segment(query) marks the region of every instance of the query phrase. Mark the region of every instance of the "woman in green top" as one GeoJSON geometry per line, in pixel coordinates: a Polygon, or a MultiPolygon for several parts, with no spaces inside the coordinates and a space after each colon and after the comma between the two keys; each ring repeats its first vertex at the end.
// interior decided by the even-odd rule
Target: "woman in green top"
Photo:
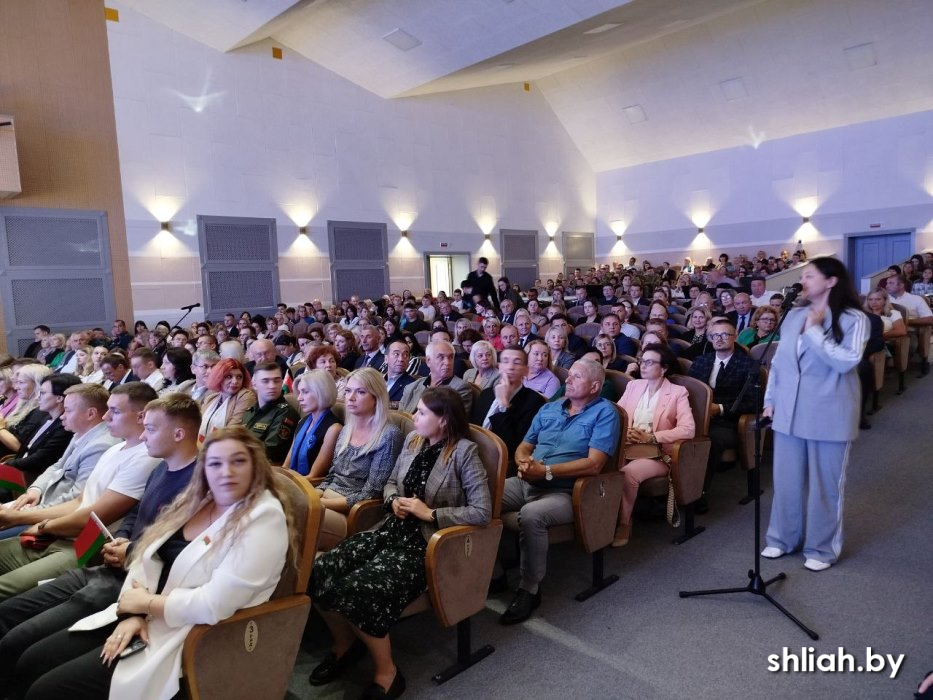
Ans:
{"type": "Polygon", "coordinates": [[[773,334],[775,343],[780,340],[779,335],[774,333],[778,320],[778,311],[772,306],[763,306],[757,308],[753,315],[749,326],[738,335],[737,342],[745,347],[750,348],[760,343],[767,343],[773,334]]]}

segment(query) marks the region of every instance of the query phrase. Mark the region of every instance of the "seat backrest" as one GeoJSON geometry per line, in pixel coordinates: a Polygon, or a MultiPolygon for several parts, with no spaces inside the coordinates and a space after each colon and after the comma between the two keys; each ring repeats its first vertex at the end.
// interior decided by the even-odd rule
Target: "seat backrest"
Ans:
{"type": "Polygon", "coordinates": [[[337,400],[331,409],[331,411],[334,416],[341,425],[345,425],[346,412],[345,409],[345,403],[341,400],[337,400]]]}
{"type": "Polygon", "coordinates": [[[775,341],[767,350],[767,355],[765,354],[767,343],[760,343],[752,347],[749,351],[750,356],[757,362],[761,363],[764,357],[764,366],[770,368],[771,363],[779,345],[779,341],[775,341]]]}
{"type": "Polygon", "coordinates": [[[702,381],[686,375],[675,375],[668,378],[672,384],[685,387],[688,392],[689,400],[696,427],[696,433],[698,437],[707,436],[709,432],[710,408],[712,397],[712,389],[702,381]]]}
{"type": "Polygon", "coordinates": [[[678,357],[678,362],[680,370],[683,374],[689,374],[690,369],[693,364],[691,360],[682,357],[678,357]]]}
{"type": "Polygon", "coordinates": [[[612,403],[619,417],[620,426],[619,437],[614,457],[609,459],[601,472],[610,472],[618,470],[619,467],[625,463],[625,444],[628,428],[628,417],[624,409],[616,403],[612,403]]]}
{"type": "Polygon", "coordinates": [[[490,431],[471,423],[468,438],[477,445],[480,458],[487,472],[487,478],[493,510],[491,515],[492,519],[498,519],[501,514],[501,507],[508,460],[508,453],[506,445],[499,437],[490,431]]]}
{"type": "Polygon", "coordinates": [[[316,492],[305,478],[296,472],[276,467],[275,472],[276,483],[287,500],[296,534],[297,554],[297,562],[290,561],[286,562],[281,578],[272,596],[272,599],[305,593],[317,548],[321,525],[323,521],[324,509],[316,492]]]}
{"type": "Polygon", "coordinates": [[[567,368],[556,366],[552,371],[558,378],[562,385],[566,383],[566,381],[569,371],[567,368]]]}
{"type": "Polygon", "coordinates": [[[388,416],[389,422],[401,429],[403,442],[407,435],[414,430],[414,425],[412,416],[407,413],[395,410],[390,410],[388,416]]]}
{"type": "Polygon", "coordinates": [[[686,330],[685,328],[686,320],[686,314],[679,312],[670,315],[670,318],[674,321],[674,325],[678,325],[686,330]]]}
{"type": "Polygon", "coordinates": [[[586,315],[584,310],[582,306],[577,306],[571,308],[567,310],[567,315],[570,320],[575,323],[578,320],[586,315]]]}
{"type": "Polygon", "coordinates": [[[689,330],[685,325],[678,322],[672,324],[668,324],[669,335],[673,337],[680,336],[687,333],[689,330]]]}
{"type": "Polygon", "coordinates": [[[598,335],[601,329],[600,324],[594,323],[584,323],[577,326],[574,331],[576,335],[584,339],[589,343],[598,335]]]}
{"type": "Polygon", "coordinates": [[[339,377],[345,377],[349,375],[350,371],[345,368],[341,367],[339,367],[335,370],[339,377]]]}
{"type": "Polygon", "coordinates": [[[672,348],[676,348],[680,351],[682,351],[690,348],[691,344],[683,339],[677,338],[672,338],[669,340],[669,344],[672,348]]]}
{"type": "Polygon", "coordinates": [[[616,391],[619,397],[623,396],[627,384],[632,380],[631,376],[618,370],[606,369],[605,371],[606,377],[616,391]]]}
{"type": "Polygon", "coordinates": [[[476,404],[482,391],[479,386],[471,382],[469,384],[472,396],[472,402],[474,406],[476,404]]]}
{"type": "Polygon", "coordinates": [[[296,395],[292,393],[282,394],[285,400],[300,416],[302,412],[297,400],[296,395]]]}
{"type": "Polygon", "coordinates": [[[426,347],[430,340],[430,331],[421,331],[415,332],[415,337],[422,347],[426,347]]]}

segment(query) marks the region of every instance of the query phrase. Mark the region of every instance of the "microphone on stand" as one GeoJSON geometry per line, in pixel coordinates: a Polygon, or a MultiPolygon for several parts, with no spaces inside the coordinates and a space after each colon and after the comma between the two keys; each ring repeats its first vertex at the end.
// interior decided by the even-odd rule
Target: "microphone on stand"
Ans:
{"type": "Polygon", "coordinates": [[[802,289],[802,286],[799,290],[796,283],[788,292],[784,299],[781,306],[782,310],[787,310],[793,307],[802,289]]]}
{"type": "Polygon", "coordinates": [[[193,304],[180,307],[182,311],[183,310],[190,311],[195,308],[201,307],[201,303],[195,303],[193,304]]]}

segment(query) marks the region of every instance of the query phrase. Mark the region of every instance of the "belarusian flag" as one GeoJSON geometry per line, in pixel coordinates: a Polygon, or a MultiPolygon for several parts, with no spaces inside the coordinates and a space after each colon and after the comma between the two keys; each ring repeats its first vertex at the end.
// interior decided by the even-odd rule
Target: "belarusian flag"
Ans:
{"type": "Polygon", "coordinates": [[[85,566],[94,555],[101,550],[105,542],[108,538],[106,529],[93,513],[87,523],[74,542],[74,547],[77,560],[78,566],[85,566]]]}
{"type": "Polygon", "coordinates": [[[15,494],[21,494],[26,491],[25,478],[22,471],[14,467],[4,464],[0,466],[0,489],[5,489],[10,491],[15,494]]]}

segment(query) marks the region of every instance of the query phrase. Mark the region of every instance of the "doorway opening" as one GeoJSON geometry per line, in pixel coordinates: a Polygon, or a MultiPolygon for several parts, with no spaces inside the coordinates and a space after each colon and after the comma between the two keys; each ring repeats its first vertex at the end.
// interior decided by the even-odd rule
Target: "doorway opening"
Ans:
{"type": "Polygon", "coordinates": [[[435,297],[441,290],[452,298],[454,289],[459,288],[461,282],[466,279],[471,269],[470,254],[465,252],[451,253],[440,253],[426,252],[424,256],[425,260],[425,278],[427,287],[431,289],[435,297]]]}

